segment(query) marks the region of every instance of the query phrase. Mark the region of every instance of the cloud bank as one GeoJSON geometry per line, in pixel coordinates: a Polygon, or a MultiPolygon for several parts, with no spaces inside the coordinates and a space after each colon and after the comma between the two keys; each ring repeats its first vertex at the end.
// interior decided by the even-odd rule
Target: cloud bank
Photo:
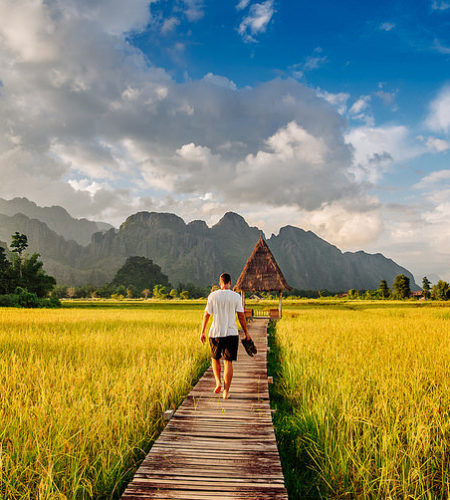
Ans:
{"type": "MultiPolygon", "coordinates": [[[[41,203],[62,203],[76,214],[118,220],[138,208],[165,208],[169,205],[206,210],[197,201],[208,195],[215,205],[217,213],[227,207],[245,208],[262,200],[266,206],[291,206],[309,211],[319,209],[326,204],[352,198],[358,206],[365,206],[365,195],[351,168],[353,151],[342,135],[346,124],[340,114],[312,90],[293,80],[278,79],[250,88],[239,89],[225,77],[209,74],[200,80],[177,83],[162,69],[153,66],[142,53],[128,43],[125,33],[145,29],[151,18],[151,2],[140,0],[124,3],[117,0],[104,0],[92,6],[90,2],[0,0],[0,16],[7,21],[0,26],[0,65],[2,80],[0,99],[1,131],[0,169],[5,180],[0,189],[1,196],[27,195],[41,203]]],[[[273,7],[271,2],[250,5],[248,15],[256,14],[273,7]]],[[[249,32],[262,31],[266,23],[260,19],[249,32]]],[[[201,2],[185,2],[188,9],[201,9],[201,2]]]]}
{"type": "MultiPolygon", "coordinates": [[[[425,212],[384,207],[372,191],[395,164],[405,164],[423,154],[445,154],[449,147],[450,89],[444,88],[432,103],[424,127],[433,135],[416,141],[408,127],[397,124],[375,126],[370,109],[373,99],[367,94],[353,101],[348,93],[331,93],[321,89],[315,90],[292,78],[279,78],[251,87],[240,88],[226,77],[209,73],[199,80],[176,82],[167,71],[158,67],[128,41],[127,34],[145,31],[152,22],[152,0],[100,0],[94,3],[87,0],[0,0],[0,157],[0,197],[27,196],[42,205],[61,204],[75,215],[107,220],[117,224],[134,211],[145,209],[176,212],[187,219],[204,218],[212,223],[227,210],[238,211],[268,231],[287,223],[297,224],[349,249],[375,241],[387,230],[383,221],[387,210],[392,221],[390,247],[402,256],[408,253],[398,242],[416,238],[425,225],[441,233],[442,250],[448,242],[445,221],[448,216],[448,189],[429,171],[417,188],[427,202],[425,212]]],[[[254,41],[267,30],[274,13],[274,1],[256,2],[242,0],[236,4],[241,20],[238,30],[245,41],[254,41]]],[[[205,15],[205,4],[199,0],[179,1],[181,14],[194,23],[205,15]]],[[[314,54],[290,73],[312,71],[328,61],[317,47],[314,54]]],[[[177,29],[177,18],[156,22],[163,35],[177,29]]],[[[389,104],[393,101],[379,91],[373,95],[389,104]]]]}

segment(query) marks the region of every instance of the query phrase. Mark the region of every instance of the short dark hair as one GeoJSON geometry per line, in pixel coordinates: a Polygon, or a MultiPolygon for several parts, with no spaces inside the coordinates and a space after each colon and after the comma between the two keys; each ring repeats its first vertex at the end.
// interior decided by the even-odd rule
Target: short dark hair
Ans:
{"type": "Polygon", "coordinates": [[[226,273],[222,273],[220,276],[220,280],[222,280],[224,284],[232,283],[231,282],[231,278],[230,274],[226,273]]]}

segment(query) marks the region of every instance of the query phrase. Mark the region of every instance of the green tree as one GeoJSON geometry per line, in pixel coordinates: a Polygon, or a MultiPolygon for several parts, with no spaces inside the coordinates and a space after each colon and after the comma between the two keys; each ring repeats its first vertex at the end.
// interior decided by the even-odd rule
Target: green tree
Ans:
{"type": "Polygon", "coordinates": [[[422,282],[422,290],[423,296],[425,299],[429,299],[431,294],[431,283],[426,276],[424,276],[422,282]]]}
{"type": "Polygon", "coordinates": [[[189,299],[189,291],[185,290],[183,291],[181,291],[180,294],[179,293],[181,299],[185,299],[183,300],[189,299]]]}
{"type": "Polygon", "coordinates": [[[366,290],[366,291],[363,296],[363,297],[365,300],[369,300],[378,299],[379,297],[378,291],[370,290],[366,290]]]}
{"type": "Polygon", "coordinates": [[[400,299],[408,298],[410,294],[410,279],[406,276],[403,274],[399,274],[401,275],[397,275],[394,281],[393,286],[396,298],[402,298],[400,299]]]}
{"type": "Polygon", "coordinates": [[[113,285],[122,285],[126,287],[131,285],[138,290],[148,289],[152,289],[155,285],[160,284],[168,287],[169,285],[168,277],[162,272],[160,266],[153,263],[153,261],[144,257],[134,256],[127,258],[125,263],[117,272],[112,282],[113,285]]]}
{"type": "Polygon", "coordinates": [[[109,298],[113,294],[115,290],[113,285],[109,283],[104,283],[104,284],[100,286],[97,290],[97,295],[100,297],[105,298],[109,298]]]}
{"type": "Polygon", "coordinates": [[[351,299],[355,299],[359,298],[359,293],[355,288],[354,290],[353,288],[348,291],[348,298],[351,299]]]}
{"type": "Polygon", "coordinates": [[[159,299],[163,299],[167,298],[167,290],[165,286],[160,284],[158,284],[154,286],[153,291],[153,295],[154,297],[159,299]]]}
{"type": "Polygon", "coordinates": [[[171,289],[169,293],[169,296],[173,299],[177,298],[178,295],[176,290],[175,289],[171,289]]]}
{"type": "Polygon", "coordinates": [[[117,287],[116,285],[114,292],[116,295],[120,295],[125,296],[126,294],[126,289],[125,285],[118,285],[117,287]]]}
{"type": "Polygon", "coordinates": [[[178,288],[178,292],[184,291],[188,291],[189,293],[189,297],[196,299],[197,298],[207,297],[208,296],[210,292],[210,287],[206,288],[198,287],[192,283],[188,282],[190,283],[182,284],[184,283],[179,283],[178,288]]]}
{"type": "Polygon", "coordinates": [[[22,276],[22,254],[28,246],[28,241],[27,236],[16,231],[12,236],[11,235],[12,240],[10,245],[11,251],[17,254],[17,266],[19,277],[20,279],[22,276]]]}
{"type": "Polygon", "coordinates": [[[30,293],[34,293],[39,297],[46,297],[56,284],[56,280],[51,276],[47,275],[43,268],[43,262],[39,260],[40,255],[37,253],[31,254],[33,255],[20,258],[18,257],[14,259],[10,274],[10,292],[14,290],[18,286],[26,290],[30,293]]]}
{"type": "Polygon", "coordinates": [[[51,293],[51,296],[59,299],[68,297],[68,287],[65,285],[56,285],[53,289],[51,293]]]}
{"type": "Polygon", "coordinates": [[[134,298],[137,296],[137,292],[136,287],[130,284],[127,288],[126,290],[126,294],[127,298],[134,298]]]}
{"type": "Polygon", "coordinates": [[[381,298],[384,299],[388,298],[390,294],[390,290],[387,284],[386,280],[381,280],[379,287],[379,293],[381,298]]]}
{"type": "Polygon", "coordinates": [[[11,269],[11,263],[7,258],[5,249],[2,247],[0,247],[0,294],[5,294],[10,293],[11,269]]]}
{"type": "Polygon", "coordinates": [[[12,252],[14,252],[21,256],[28,246],[28,241],[27,236],[16,231],[12,236],[12,241],[10,247],[12,250],[12,252]]]}
{"type": "Polygon", "coordinates": [[[432,295],[434,299],[439,300],[449,300],[450,298],[450,284],[442,280],[439,280],[432,288],[432,295]]]}

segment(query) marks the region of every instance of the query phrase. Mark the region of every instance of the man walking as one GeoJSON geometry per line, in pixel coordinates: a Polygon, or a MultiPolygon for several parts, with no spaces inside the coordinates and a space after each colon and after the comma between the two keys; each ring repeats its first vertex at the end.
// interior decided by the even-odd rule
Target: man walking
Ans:
{"type": "Polygon", "coordinates": [[[222,388],[221,381],[221,369],[220,360],[223,355],[224,362],[224,382],[223,399],[229,398],[229,392],[233,374],[233,369],[232,362],[236,360],[239,342],[238,329],[236,323],[236,312],[246,339],[250,339],[246,323],[244,311],[240,295],[231,290],[231,277],[227,272],[220,275],[220,289],[211,293],[208,298],[203,318],[200,340],[203,344],[206,339],[205,332],[210,316],[213,315],[213,321],[209,333],[209,338],[211,347],[212,355],[211,363],[216,383],[214,393],[220,393],[222,388]]]}

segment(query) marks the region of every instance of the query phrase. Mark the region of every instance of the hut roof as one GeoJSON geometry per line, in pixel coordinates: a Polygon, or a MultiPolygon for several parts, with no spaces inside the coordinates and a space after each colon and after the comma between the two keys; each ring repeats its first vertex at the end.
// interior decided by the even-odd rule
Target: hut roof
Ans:
{"type": "Polygon", "coordinates": [[[260,238],[256,244],[234,287],[235,291],[275,291],[291,290],[267,244],[264,240],[261,233],[260,238]]]}

